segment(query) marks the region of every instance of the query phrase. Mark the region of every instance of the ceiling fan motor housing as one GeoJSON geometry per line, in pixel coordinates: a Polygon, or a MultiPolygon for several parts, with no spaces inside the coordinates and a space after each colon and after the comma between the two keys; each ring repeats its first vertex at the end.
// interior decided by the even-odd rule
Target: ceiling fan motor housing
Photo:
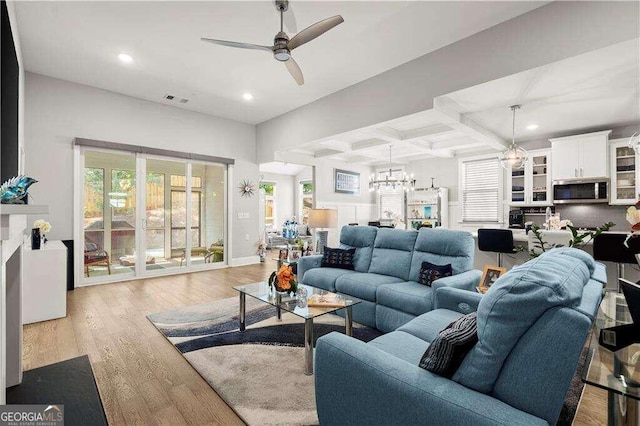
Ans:
{"type": "Polygon", "coordinates": [[[285,32],[280,31],[275,37],[274,40],[274,46],[273,50],[275,59],[283,62],[287,61],[290,57],[290,51],[287,46],[289,39],[285,32]]]}

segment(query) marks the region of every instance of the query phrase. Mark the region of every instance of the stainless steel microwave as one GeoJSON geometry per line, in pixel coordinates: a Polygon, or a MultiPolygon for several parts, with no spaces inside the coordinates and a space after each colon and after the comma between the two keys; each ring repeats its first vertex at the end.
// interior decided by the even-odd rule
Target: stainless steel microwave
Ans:
{"type": "Polygon", "coordinates": [[[594,178],[590,179],[575,179],[557,180],[553,182],[553,204],[575,204],[598,203],[608,203],[609,199],[609,194],[608,189],[609,183],[609,179],[605,178],[594,178]]]}

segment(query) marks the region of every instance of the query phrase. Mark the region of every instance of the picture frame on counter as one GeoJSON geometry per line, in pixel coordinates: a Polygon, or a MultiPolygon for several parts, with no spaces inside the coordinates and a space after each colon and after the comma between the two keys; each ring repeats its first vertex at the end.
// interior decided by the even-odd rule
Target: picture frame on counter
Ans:
{"type": "Polygon", "coordinates": [[[483,270],[483,274],[479,285],[477,289],[479,293],[484,294],[486,293],[499,277],[506,273],[506,268],[497,266],[489,265],[485,265],[483,270]]]}

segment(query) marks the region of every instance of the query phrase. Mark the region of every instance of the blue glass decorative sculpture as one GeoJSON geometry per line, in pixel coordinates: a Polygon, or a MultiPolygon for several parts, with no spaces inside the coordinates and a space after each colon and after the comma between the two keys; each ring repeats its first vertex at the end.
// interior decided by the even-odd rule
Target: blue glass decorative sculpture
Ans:
{"type": "Polygon", "coordinates": [[[26,204],[28,197],[28,190],[31,185],[37,182],[35,179],[24,175],[20,175],[9,179],[0,186],[0,204],[26,204]]]}

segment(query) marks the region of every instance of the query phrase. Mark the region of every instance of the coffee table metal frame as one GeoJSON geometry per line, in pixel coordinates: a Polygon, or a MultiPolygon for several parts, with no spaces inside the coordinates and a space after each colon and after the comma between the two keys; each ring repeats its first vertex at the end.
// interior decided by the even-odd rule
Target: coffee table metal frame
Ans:
{"type": "Polygon", "coordinates": [[[345,309],[345,335],[353,336],[352,306],[361,302],[361,300],[351,296],[334,293],[310,286],[299,284],[299,287],[307,289],[307,298],[313,294],[329,295],[338,294],[341,300],[345,300],[345,306],[318,306],[308,307],[305,302],[298,304],[296,297],[279,294],[272,295],[266,282],[249,284],[232,287],[239,292],[239,327],[241,332],[246,330],[246,294],[250,296],[276,307],[276,317],[279,322],[282,318],[282,309],[304,319],[305,371],[305,375],[313,375],[313,318],[345,309]]]}

